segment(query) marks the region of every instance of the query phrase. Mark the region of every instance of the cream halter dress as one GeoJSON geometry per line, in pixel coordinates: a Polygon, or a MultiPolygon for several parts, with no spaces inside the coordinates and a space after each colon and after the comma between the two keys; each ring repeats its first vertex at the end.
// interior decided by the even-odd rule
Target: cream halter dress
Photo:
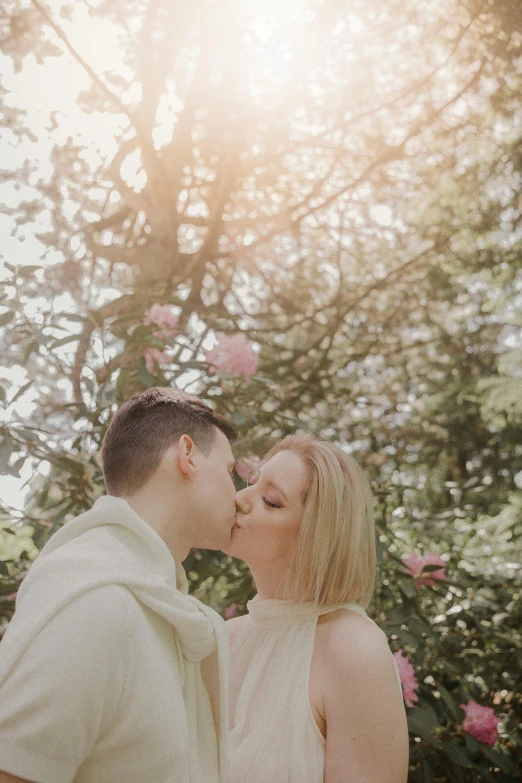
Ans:
{"type": "Polygon", "coordinates": [[[326,742],[315,721],[309,699],[309,678],[318,616],[343,608],[350,609],[366,617],[371,622],[363,607],[355,603],[343,603],[322,607],[310,603],[298,604],[276,599],[259,600],[255,597],[247,605],[251,622],[239,630],[231,645],[229,765],[225,783],[324,783],[325,750],[326,742]]]}

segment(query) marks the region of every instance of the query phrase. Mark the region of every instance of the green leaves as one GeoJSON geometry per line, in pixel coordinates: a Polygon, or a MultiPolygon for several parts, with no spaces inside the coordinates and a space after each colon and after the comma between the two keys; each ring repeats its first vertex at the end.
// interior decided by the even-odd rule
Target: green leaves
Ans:
{"type": "Polygon", "coordinates": [[[18,277],[23,278],[28,278],[34,275],[38,271],[42,269],[42,267],[38,265],[28,264],[30,265],[23,265],[17,268],[16,273],[18,277]]]}
{"type": "Polygon", "coordinates": [[[9,405],[12,405],[18,401],[33,384],[35,382],[32,380],[30,380],[26,383],[17,391],[9,402],[9,405]]]}
{"type": "Polygon", "coordinates": [[[401,592],[403,593],[406,598],[414,598],[416,595],[416,589],[414,585],[412,580],[401,580],[400,585],[401,592]]]}
{"type": "Polygon", "coordinates": [[[236,427],[241,427],[247,423],[248,419],[244,414],[238,411],[235,411],[231,414],[230,419],[231,423],[236,427]]]}
{"type": "MultiPolygon", "coordinates": [[[[49,106],[52,165],[46,174],[32,154],[10,176],[21,203],[4,211],[19,250],[4,267],[0,318],[9,374],[17,377],[18,394],[0,389],[6,435],[0,442],[0,469],[18,476],[27,452],[35,466],[27,508],[38,544],[103,490],[97,456],[113,407],[141,388],[164,384],[197,391],[238,428],[237,458],[264,454],[276,440],[299,426],[338,443],[354,454],[373,486],[381,569],[370,611],[389,637],[392,650],[403,648],[414,668],[420,702],[409,713],[413,781],[436,783],[506,782],[508,752],[521,758],[521,741],[515,725],[522,692],[519,550],[522,526],[520,407],[520,228],[518,118],[521,112],[517,13],[506,14],[503,3],[472,3],[468,9],[454,0],[401,0],[389,14],[381,0],[348,4],[311,1],[286,38],[284,26],[273,34],[290,56],[289,67],[267,79],[263,58],[272,56],[252,30],[241,70],[242,113],[230,99],[238,72],[234,48],[221,39],[213,57],[196,61],[206,42],[244,22],[228,23],[229,5],[202,1],[203,12],[190,21],[179,3],[179,54],[172,72],[168,35],[152,51],[144,35],[154,21],[154,4],[113,2],[86,5],[86,14],[111,24],[128,56],[126,70],[108,75],[110,86],[125,96],[139,80],[144,104],[167,100],[170,84],[187,84],[195,72],[205,85],[217,72],[231,75],[200,95],[197,116],[175,109],[187,146],[178,137],[140,150],[118,120],[111,152],[84,144],[86,127],[68,141],[54,126],[61,121],[60,106],[49,106]],[[204,358],[214,332],[243,332],[260,347],[260,369],[248,384],[228,374],[210,374],[204,358]],[[459,704],[471,699],[494,706],[506,727],[496,749],[486,749],[463,730],[459,704]],[[419,588],[404,572],[403,555],[433,551],[448,557],[448,580],[419,588]],[[180,308],[179,333],[164,339],[142,320],[155,301],[180,308]],[[167,351],[173,361],[148,369],[142,356],[147,346],[167,351]],[[162,82],[142,63],[143,52],[166,63],[162,82]],[[46,268],[37,266],[31,234],[46,223],[50,228],[38,235],[46,268]],[[487,51],[486,79],[467,82],[487,51]],[[127,168],[135,156],[142,184],[135,187],[127,168]],[[354,50],[365,68],[346,68],[347,52],[354,50]],[[46,480],[61,492],[44,492],[46,480]],[[237,140],[228,159],[227,139],[237,140]],[[458,103],[442,106],[462,91],[458,103]]],[[[215,552],[205,552],[190,561],[192,585],[221,612],[228,598],[243,606],[255,590],[247,565],[215,552]]],[[[12,37],[8,57],[21,69],[29,52],[40,62],[49,46],[44,27],[22,13],[25,34],[12,37]]],[[[29,133],[21,104],[3,117],[15,144],[23,144],[29,133]]],[[[86,111],[119,112],[118,103],[89,89],[81,99],[86,111]]],[[[21,21],[7,9],[6,25],[21,21]]]]}
{"type": "Polygon", "coordinates": [[[461,717],[458,709],[454,699],[444,686],[437,684],[437,689],[442,699],[446,705],[453,719],[457,722],[461,717]]]}
{"type": "Polygon", "coordinates": [[[14,448],[14,443],[8,431],[4,430],[0,432],[0,474],[4,474],[8,472],[8,464],[14,448]]]}
{"type": "Polygon", "coordinates": [[[146,368],[144,360],[140,359],[137,365],[137,370],[138,376],[141,382],[146,386],[154,386],[156,381],[154,375],[146,368]]]}
{"type": "Polygon", "coordinates": [[[16,478],[20,478],[20,471],[26,461],[26,457],[22,456],[14,462],[12,466],[8,467],[5,472],[10,475],[16,478]]]}
{"type": "Polygon", "coordinates": [[[48,346],[51,351],[57,348],[79,340],[82,334],[73,334],[71,335],[67,335],[52,342],[48,346]]]}
{"type": "Polygon", "coordinates": [[[435,783],[435,777],[433,768],[430,763],[430,762],[425,759],[423,759],[420,766],[417,770],[417,774],[416,779],[417,783],[435,783]]]}
{"type": "MultiPolygon", "coordinates": [[[[33,541],[33,530],[31,526],[27,525],[20,525],[8,527],[4,525],[0,525],[0,562],[16,561],[24,557],[28,557],[33,560],[38,554],[38,550],[33,541]]],[[[4,575],[8,575],[9,572],[5,568],[4,575]]]]}
{"type": "Polygon", "coordinates": [[[13,429],[13,433],[19,438],[23,439],[27,441],[40,442],[40,436],[36,429],[30,429],[26,427],[18,427],[13,429]]]}
{"type": "Polygon", "coordinates": [[[493,764],[501,770],[507,775],[515,776],[511,779],[515,780],[517,775],[520,773],[520,768],[513,759],[507,756],[505,752],[501,752],[493,748],[488,747],[480,743],[480,752],[489,762],[493,764]]]}
{"type": "Polygon", "coordinates": [[[471,769],[474,765],[473,761],[466,750],[458,746],[454,743],[446,741],[442,745],[442,752],[457,766],[466,769],[471,769]]]}
{"type": "Polygon", "coordinates": [[[433,747],[439,749],[442,744],[435,738],[434,733],[435,729],[438,728],[439,724],[436,714],[432,707],[429,704],[425,703],[407,711],[407,719],[409,731],[427,742],[433,747]]]}
{"type": "Polygon", "coordinates": [[[408,645],[414,648],[417,648],[419,644],[419,640],[411,634],[399,626],[395,631],[399,639],[402,644],[408,645]]]}
{"type": "Polygon", "coordinates": [[[116,401],[120,404],[125,400],[126,396],[126,391],[130,373],[129,368],[123,366],[119,371],[116,383],[116,401]]]}
{"type": "Polygon", "coordinates": [[[0,315],[0,326],[4,326],[11,322],[13,319],[15,315],[14,311],[10,310],[9,310],[1,314],[0,315]]]}

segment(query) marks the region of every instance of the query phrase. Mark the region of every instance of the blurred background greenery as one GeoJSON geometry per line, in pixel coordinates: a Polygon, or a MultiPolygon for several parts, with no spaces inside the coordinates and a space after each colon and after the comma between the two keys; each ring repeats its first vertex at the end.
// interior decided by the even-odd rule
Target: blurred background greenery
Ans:
{"type": "MultiPolygon", "coordinates": [[[[522,693],[520,534],[522,526],[522,145],[522,6],[512,0],[305,0],[225,2],[174,0],[6,0],[0,13],[2,161],[0,175],[2,385],[0,575],[0,617],[6,628],[20,581],[49,535],[104,493],[98,450],[111,412],[133,392],[151,385],[174,385],[203,395],[241,431],[235,454],[242,464],[297,427],[313,430],[352,451],[370,476],[375,494],[379,549],[379,583],[369,612],[413,665],[418,701],[407,709],[411,737],[410,780],[425,783],[520,780],[522,693]],[[238,333],[259,359],[255,374],[211,366],[207,351],[238,333]],[[493,709],[500,720],[494,747],[463,729],[463,705],[471,701],[493,709]],[[425,584],[406,572],[404,557],[440,555],[447,577],[425,584]]],[[[185,563],[192,590],[224,615],[242,613],[255,591],[246,565],[216,552],[194,551],[185,563]]]]}

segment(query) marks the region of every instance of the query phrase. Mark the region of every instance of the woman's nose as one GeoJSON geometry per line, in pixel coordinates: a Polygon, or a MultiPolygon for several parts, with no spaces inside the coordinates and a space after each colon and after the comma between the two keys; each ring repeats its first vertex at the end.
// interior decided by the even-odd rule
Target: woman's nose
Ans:
{"type": "Polygon", "coordinates": [[[237,512],[245,514],[249,512],[250,506],[250,501],[249,501],[247,488],[245,488],[236,493],[235,501],[237,512]]]}

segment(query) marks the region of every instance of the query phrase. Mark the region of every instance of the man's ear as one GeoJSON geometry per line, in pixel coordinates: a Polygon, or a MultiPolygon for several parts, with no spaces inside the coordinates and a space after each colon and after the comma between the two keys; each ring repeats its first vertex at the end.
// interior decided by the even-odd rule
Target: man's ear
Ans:
{"type": "Polygon", "coordinates": [[[182,474],[187,478],[191,480],[194,478],[196,470],[195,461],[195,457],[196,447],[193,441],[187,434],[180,436],[177,446],[177,460],[178,466],[182,474]]]}

